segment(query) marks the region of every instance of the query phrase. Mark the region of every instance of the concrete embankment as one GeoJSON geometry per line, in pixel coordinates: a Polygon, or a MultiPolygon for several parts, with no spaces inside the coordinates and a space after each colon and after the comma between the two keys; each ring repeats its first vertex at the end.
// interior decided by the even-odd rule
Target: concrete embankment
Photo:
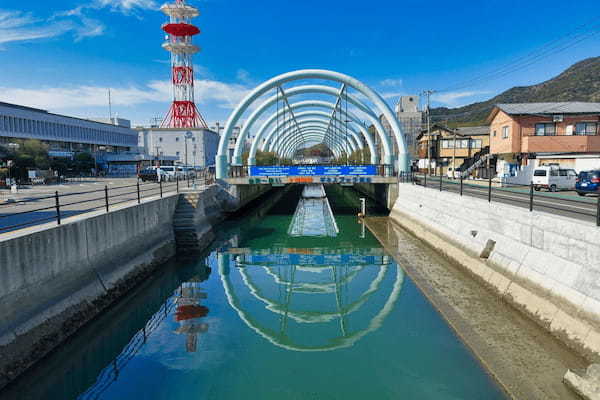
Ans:
{"type": "Polygon", "coordinates": [[[541,212],[532,212],[516,207],[447,192],[442,192],[408,184],[398,184],[398,198],[389,217],[483,282],[503,299],[530,317],[545,329],[590,361],[597,362],[600,358],[600,229],[593,224],[541,212]]]}
{"type": "Polygon", "coordinates": [[[212,228],[229,212],[236,211],[268,190],[268,186],[237,189],[214,185],[201,192],[190,191],[186,193],[166,195],[162,198],[146,201],[141,204],[126,205],[108,213],[100,211],[66,219],[61,225],[35,227],[7,235],[0,239],[0,352],[0,388],[57,346],[84,324],[151,274],[156,268],[175,255],[178,247],[183,251],[196,251],[205,248],[212,240],[212,228]]]}

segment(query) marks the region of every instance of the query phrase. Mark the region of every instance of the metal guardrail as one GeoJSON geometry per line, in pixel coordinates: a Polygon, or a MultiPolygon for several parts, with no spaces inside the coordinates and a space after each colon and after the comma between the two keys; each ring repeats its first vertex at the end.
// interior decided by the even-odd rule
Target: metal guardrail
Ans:
{"type": "Polygon", "coordinates": [[[514,204],[526,208],[531,212],[543,209],[586,217],[595,220],[597,226],[600,226],[600,191],[595,199],[585,197],[577,198],[560,194],[560,192],[547,193],[536,191],[533,182],[528,185],[510,184],[499,187],[495,186],[491,177],[485,181],[477,181],[482,184],[466,183],[464,178],[456,179],[449,179],[441,176],[411,173],[400,173],[398,182],[409,183],[441,191],[448,191],[456,193],[461,196],[466,195],[486,199],[491,203],[495,201],[514,204]]]}
{"type": "Polygon", "coordinates": [[[79,210],[74,214],[70,213],[69,217],[80,214],[103,209],[108,213],[112,207],[120,204],[137,201],[140,205],[143,199],[156,196],[163,197],[165,193],[171,192],[178,193],[185,187],[190,188],[197,184],[208,185],[214,183],[214,177],[210,175],[202,175],[198,177],[188,177],[184,179],[177,178],[173,181],[150,183],[140,183],[139,179],[135,185],[115,186],[106,185],[101,189],[60,194],[57,190],[53,195],[27,198],[13,203],[7,203],[0,205],[0,225],[3,219],[43,212],[52,212],[51,216],[29,220],[24,222],[7,226],[0,226],[1,233],[52,221],[56,221],[57,225],[61,225],[65,215],[64,209],[71,206],[101,202],[102,205],[92,205],[89,209],[79,210]],[[12,208],[21,207],[23,202],[46,202],[43,207],[17,212],[5,212],[12,208]],[[76,201],[68,201],[75,196],[85,196],[94,194],[94,198],[76,201]]]}

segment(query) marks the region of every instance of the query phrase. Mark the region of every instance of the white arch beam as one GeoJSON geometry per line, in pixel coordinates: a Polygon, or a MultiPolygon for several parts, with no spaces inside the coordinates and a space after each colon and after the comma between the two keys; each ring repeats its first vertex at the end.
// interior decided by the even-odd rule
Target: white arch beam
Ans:
{"type": "MultiPolygon", "coordinates": [[[[378,135],[383,147],[384,156],[389,160],[393,160],[393,149],[388,134],[381,123],[379,115],[375,113],[359,99],[352,95],[346,94],[347,101],[355,106],[366,115],[367,119],[375,126],[378,135]]],[[[241,163],[241,158],[244,144],[250,129],[259,117],[270,107],[277,102],[279,97],[277,95],[271,97],[257,108],[251,115],[245,123],[238,137],[234,151],[234,161],[241,163]]],[[[305,85],[291,88],[286,91],[286,98],[298,95],[309,93],[314,93],[330,95],[339,99],[340,90],[330,86],[320,85],[305,85]]],[[[263,124],[259,131],[262,132],[277,117],[275,115],[263,124]]],[[[254,141],[261,141],[259,135],[256,135],[254,141]]]]}
{"type": "MultiPolygon", "coordinates": [[[[375,164],[379,163],[375,144],[371,135],[356,114],[349,111],[348,112],[342,111],[340,116],[345,119],[340,121],[339,117],[327,114],[320,113],[317,115],[322,115],[330,117],[330,125],[332,120],[337,120],[343,125],[347,119],[357,126],[364,137],[372,153],[377,158],[371,161],[375,164]]],[[[274,139],[272,139],[273,130],[271,130],[271,134],[267,134],[266,140],[261,144],[259,139],[264,136],[264,132],[267,127],[271,125],[273,121],[277,118],[277,114],[274,114],[266,121],[257,133],[256,137],[250,150],[250,154],[252,155],[253,151],[252,147],[254,147],[254,154],[256,151],[256,146],[261,146],[261,150],[265,151],[265,146],[274,139]]],[[[324,101],[303,101],[291,105],[291,109],[298,110],[298,109],[312,107],[323,108],[335,111],[335,104],[324,101]]],[[[307,115],[304,113],[300,113],[295,116],[307,115]]],[[[241,155],[239,155],[239,160],[241,164],[241,155]]],[[[237,158],[234,153],[234,160],[237,160],[237,158]]],[[[281,115],[282,111],[278,114],[281,115]]]]}
{"type": "MultiPolygon", "coordinates": [[[[275,77],[263,83],[249,93],[235,109],[228,120],[224,133],[220,141],[218,151],[216,158],[216,175],[217,179],[227,179],[229,167],[227,153],[229,139],[231,138],[234,128],[248,107],[261,96],[274,87],[280,86],[288,82],[305,79],[322,79],[336,81],[340,83],[344,83],[358,91],[367,97],[375,106],[382,115],[388,120],[397,143],[399,151],[398,168],[401,171],[407,171],[409,158],[406,143],[400,125],[389,106],[380,95],[358,80],[347,75],[332,71],[331,70],[302,70],[286,73],[275,77]]],[[[393,163],[393,158],[390,154],[390,157],[386,156],[385,164],[393,163]]]]}

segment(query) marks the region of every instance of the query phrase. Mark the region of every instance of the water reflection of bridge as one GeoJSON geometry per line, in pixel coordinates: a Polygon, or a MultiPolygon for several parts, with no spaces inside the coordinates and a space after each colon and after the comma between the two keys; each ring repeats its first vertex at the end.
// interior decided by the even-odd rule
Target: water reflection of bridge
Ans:
{"type": "Polygon", "coordinates": [[[343,249],[317,249],[279,248],[256,250],[232,248],[219,253],[219,271],[228,301],[245,323],[258,334],[275,345],[292,351],[328,351],[352,346],[365,335],[378,329],[391,311],[401,291],[404,273],[381,248],[343,249]]]}

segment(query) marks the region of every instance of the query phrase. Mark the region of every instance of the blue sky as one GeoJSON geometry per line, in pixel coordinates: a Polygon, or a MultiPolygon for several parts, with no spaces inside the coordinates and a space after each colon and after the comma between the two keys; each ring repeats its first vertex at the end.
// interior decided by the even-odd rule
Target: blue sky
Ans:
{"type": "MultiPolygon", "coordinates": [[[[600,33],[574,44],[575,40],[556,43],[555,54],[536,58],[524,68],[509,68],[505,75],[486,76],[467,85],[461,83],[514,62],[547,44],[568,35],[581,25],[595,21],[578,32],[600,32],[598,0],[556,1],[401,1],[297,1],[187,0],[202,10],[195,22],[203,32],[194,40],[203,50],[195,57],[198,105],[207,122],[224,121],[235,104],[255,85],[277,74],[300,68],[325,68],[347,73],[369,84],[393,104],[399,95],[418,93],[425,89],[448,89],[434,96],[434,105],[457,106],[488,98],[512,86],[533,84],[550,78],[580,59],[600,55],[600,33]]],[[[148,124],[151,118],[165,114],[170,102],[168,53],[161,48],[163,36],[160,26],[167,19],[157,9],[163,2],[151,0],[1,0],[0,5],[0,100],[40,107],[56,112],[85,117],[108,115],[106,88],[112,89],[115,113],[138,124],[148,124]]]]}

